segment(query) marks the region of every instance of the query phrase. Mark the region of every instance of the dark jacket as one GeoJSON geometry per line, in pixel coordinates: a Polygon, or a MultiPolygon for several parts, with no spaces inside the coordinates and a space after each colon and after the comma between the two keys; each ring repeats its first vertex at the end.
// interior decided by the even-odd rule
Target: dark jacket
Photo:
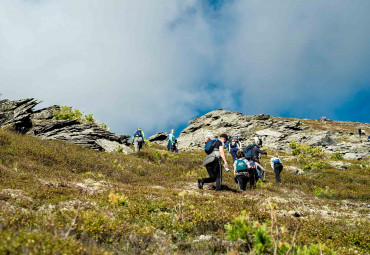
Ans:
{"type": "Polygon", "coordinates": [[[257,160],[259,159],[259,155],[262,154],[268,155],[266,154],[268,153],[260,149],[260,147],[258,145],[254,144],[252,150],[252,159],[257,160]]]}

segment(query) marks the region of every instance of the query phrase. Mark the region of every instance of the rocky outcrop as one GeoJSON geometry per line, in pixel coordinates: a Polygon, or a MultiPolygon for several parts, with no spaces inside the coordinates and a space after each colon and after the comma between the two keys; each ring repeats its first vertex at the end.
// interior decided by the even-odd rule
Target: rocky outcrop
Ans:
{"type": "Polygon", "coordinates": [[[114,151],[119,146],[122,148],[124,153],[132,153],[131,149],[126,146],[129,144],[130,135],[117,135],[102,128],[95,124],[81,123],[77,120],[55,120],[53,111],[59,109],[59,106],[53,106],[35,111],[33,109],[39,102],[33,99],[24,99],[15,101],[4,100],[0,101],[0,127],[6,127],[18,132],[30,134],[45,139],[55,139],[62,140],[88,148],[98,150],[114,151]]]}
{"type": "Polygon", "coordinates": [[[189,126],[182,131],[178,139],[180,148],[184,149],[193,148],[200,148],[204,146],[204,141],[209,137],[213,137],[225,133],[231,136],[238,136],[242,143],[246,145],[253,142],[253,138],[256,134],[261,137],[263,141],[263,145],[271,149],[280,150],[290,150],[289,143],[293,141],[307,144],[311,146],[321,146],[327,153],[338,152],[343,154],[345,158],[360,159],[370,154],[370,143],[353,143],[349,144],[337,143],[339,134],[331,131],[319,131],[304,125],[299,120],[290,120],[282,118],[269,116],[264,114],[247,116],[240,113],[223,110],[217,110],[206,114],[189,122],[189,126]]]}
{"type": "Polygon", "coordinates": [[[24,133],[28,131],[32,126],[31,117],[33,113],[33,109],[39,102],[31,98],[29,99],[25,99],[13,101],[7,100],[0,100],[0,126],[3,127],[10,128],[18,132],[24,133]]]}
{"type": "Polygon", "coordinates": [[[168,133],[166,132],[161,132],[159,133],[158,133],[149,137],[148,140],[149,141],[160,145],[167,146],[168,140],[167,141],[168,133]]]}

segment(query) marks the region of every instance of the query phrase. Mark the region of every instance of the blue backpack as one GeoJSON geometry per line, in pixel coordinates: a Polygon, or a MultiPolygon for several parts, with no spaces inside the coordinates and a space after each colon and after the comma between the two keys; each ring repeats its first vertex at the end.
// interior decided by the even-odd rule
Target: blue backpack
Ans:
{"type": "Polygon", "coordinates": [[[279,158],[275,158],[273,161],[274,165],[275,164],[281,163],[280,162],[279,158]]]}
{"type": "Polygon", "coordinates": [[[245,156],[246,159],[250,160],[252,157],[252,152],[253,146],[251,145],[246,146],[248,147],[243,148],[243,149],[242,151],[245,156]]]}
{"type": "Polygon", "coordinates": [[[216,137],[215,139],[211,139],[207,141],[204,147],[204,149],[207,154],[211,154],[214,151],[216,143],[217,143],[218,139],[216,137]]]}
{"type": "Polygon", "coordinates": [[[236,171],[239,172],[243,172],[247,170],[247,168],[248,168],[246,163],[244,159],[237,159],[236,162],[236,171]]]}
{"type": "Polygon", "coordinates": [[[134,137],[142,137],[142,130],[137,130],[135,134],[134,133],[134,137]]]}

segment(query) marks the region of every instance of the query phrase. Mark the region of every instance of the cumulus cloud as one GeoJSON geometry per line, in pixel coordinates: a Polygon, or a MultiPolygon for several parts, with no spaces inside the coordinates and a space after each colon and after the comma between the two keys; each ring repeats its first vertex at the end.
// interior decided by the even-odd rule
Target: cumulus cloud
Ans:
{"type": "Polygon", "coordinates": [[[369,18],[365,11],[369,9],[368,1],[287,1],[277,4],[266,1],[225,1],[165,0],[161,1],[43,0],[3,0],[0,4],[0,91],[5,98],[17,99],[27,97],[35,97],[44,101],[44,106],[55,104],[68,104],[95,114],[96,118],[105,122],[116,132],[127,133],[140,126],[151,132],[167,129],[181,125],[198,113],[220,107],[251,113],[289,114],[310,117],[320,113],[338,114],[336,107],[343,107],[339,102],[368,88],[369,75],[366,69],[369,64],[369,18]]]}

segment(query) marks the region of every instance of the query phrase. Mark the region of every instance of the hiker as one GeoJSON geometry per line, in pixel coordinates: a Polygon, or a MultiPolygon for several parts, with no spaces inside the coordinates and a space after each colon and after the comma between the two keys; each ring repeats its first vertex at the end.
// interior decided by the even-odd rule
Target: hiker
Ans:
{"type": "Polygon", "coordinates": [[[368,137],[368,142],[370,142],[370,134],[368,137]]]}
{"type": "Polygon", "coordinates": [[[228,146],[228,149],[231,155],[232,155],[233,161],[234,163],[236,159],[236,155],[237,151],[241,148],[241,143],[238,138],[238,136],[233,136],[228,146]]]}
{"type": "Polygon", "coordinates": [[[255,144],[256,144],[261,147],[262,147],[262,142],[263,144],[261,136],[258,135],[254,137],[255,144]]]}
{"type": "Polygon", "coordinates": [[[174,150],[177,154],[178,152],[177,143],[177,139],[175,139],[175,134],[174,136],[175,131],[176,130],[172,129],[169,134],[168,139],[169,139],[167,147],[169,151],[174,152],[174,150]]]}
{"type": "Polygon", "coordinates": [[[255,182],[256,178],[255,177],[256,173],[253,162],[249,162],[245,157],[244,153],[240,150],[236,153],[237,158],[234,163],[234,176],[235,180],[238,184],[239,188],[239,190],[244,191],[246,190],[248,182],[250,183],[250,187],[251,189],[255,186],[255,182]]]}
{"type": "Polygon", "coordinates": [[[256,167],[256,171],[258,175],[258,177],[262,179],[264,182],[265,178],[265,170],[262,166],[259,161],[260,157],[260,154],[264,154],[267,155],[267,152],[264,151],[260,149],[260,147],[256,144],[255,143],[251,145],[246,146],[248,147],[243,148],[243,152],[247,160],[252,161],[255,163],[256,167]]]}
{"type": "Polygon", "coordinates": [[[280,174],[281,173],[283,169],[283,165],[278,155],[273,156],[270,161],[271,166],[275,173],[276,182],[279,183],[281,183],[280,174]]]}
{"type": "Polygon", "coordinates": [[[139,152],[142,148],[143,145],[145,141],[145,136],[143,130],[139,127],[138,126],[137,130],[133,136],[133,142],[135,150],[135,152],[139,152]]]}
{"type": "Polygon", "coordinates": [[[362,134],[362,132],[361,128],[358,128],[359,137],[361,138],[362,134]]]}
{"type": "Polygon", "coordinates": [[[221,158],[224,163],[225,170],[228,171],[228,164],[226,160],[224,147],[224,143],[228,140],[228,136],[226,134],[222,134],[219,138],[208,139],[205,145],[205,150],[208,155],[206,157],[203,162],[203,164],[206,168],[210,178],[202,178],[198,179],[198,185],[199,189],[203,188],[204,183],[209,183],[216,182],[216,189],[217,191],[221,190],[222,178],[222,171],[221,158]]]}
{"type": "Polygon", "coordinates": [[[261,154],[267,155],[267,152],[264,151],[260,149],[260,148],[257,144],[253,144],[252,147],[252,155],[251,159],[256,162],[259,163],[260,155],[261,154]]]}

